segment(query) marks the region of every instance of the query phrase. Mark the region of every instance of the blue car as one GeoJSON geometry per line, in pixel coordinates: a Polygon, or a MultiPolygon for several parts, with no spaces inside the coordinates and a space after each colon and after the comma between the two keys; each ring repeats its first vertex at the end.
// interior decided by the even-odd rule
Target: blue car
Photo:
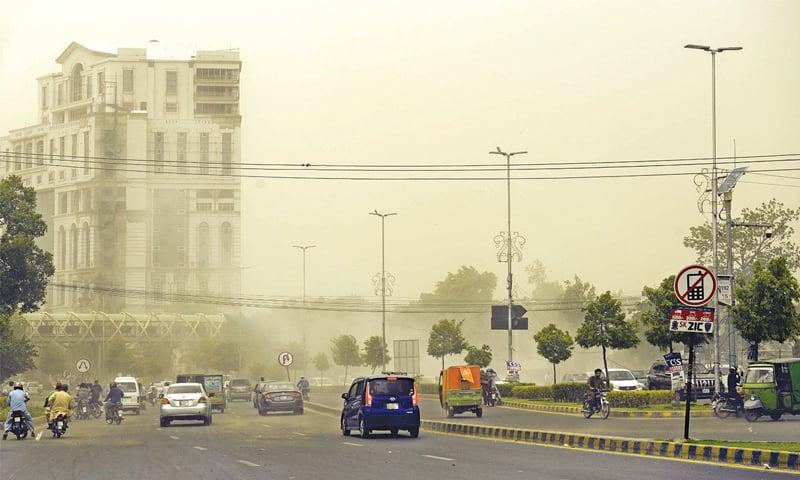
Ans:
{"type": "Polygon", "coordinates": [[[420,415],[418,395],[413,377],[401,375],[384,374],[355,379],[347,393],[342,394],[344,404],[341,419],[341,428],[343,436],[349,436],[352,430],[358,430],[362,438],[368,438],[372,432],[377,430],[388,431],[394,436],[401,430],[407,430],[412,438],[418,438],[420,427],[420,415]]]}

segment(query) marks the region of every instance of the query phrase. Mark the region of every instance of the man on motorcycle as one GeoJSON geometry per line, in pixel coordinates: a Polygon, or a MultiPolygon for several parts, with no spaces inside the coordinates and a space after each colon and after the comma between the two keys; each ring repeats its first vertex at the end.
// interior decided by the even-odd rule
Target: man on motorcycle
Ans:
{"type": "Polygon", "coordinates": [[[304,399],[307,399],[309,394],[310,389],[310,385],[308,380],[301,376],[301,377],[297,384],[298,389],[300,390],[304,399]]]}
{"type": "Polygon", "coordinates": [[[102,394],[102,388],[97,379],[95,379],[94,384],[92,384],[90,388],[91,392],[91,402],[96,405],[100,405],[100,397],[102,394]]]}
{"type": "Polygon", "coordinates": [[[8,396],[8,403],[9,411],[8,416],[5,422],[2,438],[3,440],[7,439],[8,433],[11,429],[13,412],[18,411],[22,412],[24,420],[31,435],[35,437],[34,423],[25,403],[29,401],[28,393],[24,392],[22,384],[17,382],[8,396]]]}
{"type": "Polygon", "coordinates": [[[111,414],[114,410],[122,407],[122,399],[124,396],[124,392],[117,386],[116,382],[112,382],[108,393],[105,398],[106,414],[106,419],[111,418],[111,414]]]}
{"type": "Polygon", "coordinates": [[[587,382],[592,395],[592,401],[593,409],[599,410],[600,406],[599,401],[601,397],[601,393],[605,386],[605,381],[602,376],[602,369],[598,368],[594,370],[594,375],[589,378],[587,382]]]}
{"type": "Polygon", "coordinates": [[[732,404],[737,406],[741,404],[742,400],[741,396],[737,390],[737,387],[740,381],[740,377],[735,368],[730,368],[729,373],[727,377],[727,381],[728,395],[732,404]]]}
{"type": "Polygon", "coordinates": [[[73,397],[68,394],[68,385],[64,384],[61,384],[58,390],[50,396],[47,402],[50,409],[48,418],[48,422],[51,424],[56,420],[59,415],[63,416],[67,421],[76,407],[76,403],[73,397]]]}

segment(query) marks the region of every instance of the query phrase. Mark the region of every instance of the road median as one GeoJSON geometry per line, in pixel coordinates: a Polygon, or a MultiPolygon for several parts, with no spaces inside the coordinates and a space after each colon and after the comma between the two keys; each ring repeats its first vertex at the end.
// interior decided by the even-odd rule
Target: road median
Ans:
{"type": "MultiPolygon", "coordinates": [[[[541,412],[562,413],[578,415],[582,415],[581,406],[577,405],[566,405],[539,403],[531,403],[513,399],[503,399],[503,406],[521,409],[541,412]]],[[[611,417],[629,418],[670,418],[683,417],[685,413],[681,410],[670,411],[646,410],[619,410],[612,408],[610,414],[611,417]]],[[[713,412],[709,410],[693,410],[691,414],[692,418],[699,417],[713,417],[713,412]]]]}

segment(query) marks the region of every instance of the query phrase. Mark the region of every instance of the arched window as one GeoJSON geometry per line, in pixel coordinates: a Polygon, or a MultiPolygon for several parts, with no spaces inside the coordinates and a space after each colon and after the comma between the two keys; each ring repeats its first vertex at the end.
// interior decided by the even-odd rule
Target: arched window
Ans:
{"type": "Polygon", "coordinates": [[[61,271],[66,269],[66,233],[64,227],[60,225],[58,232],[58,267],[61,271]]]}
{"type": "Polygon", "coordinates": [[[70,267],[74,269],[78,267],[78,230],[75,224],[72,224],[70,228],[70,263],[70,267]]]}
{"type": "Polygon", "coordinates": [[[82,229],[82,233],[83,265],[84,268],[89,268],[91,265],[91,243],[90,230],[88,222],[84,222],[82,229]]]}
{"type": "Polygon", "coordinates": [[[199,267],[208,267],[210,262],[210,235],[209,226],[206,222],[202,222],[198,228],[198,253],[197,255],[199,267]]]}
{"type": "Polygon", "coordinates": [[[82,99],[82,95],[83,85],[82,78],[81,73],[82,75],[83,68],[81,64],[77,64],[72,68],[72,73],[70,78],[72,90],[71,101],[77,101],[82,99]]]}
{"type": "Polygon", "coordinates": [[[231,265],[232,251],[232,231],[230,223],[225,222],[221,225],[220,232],[220,266],[226,267],[231,265]]]}

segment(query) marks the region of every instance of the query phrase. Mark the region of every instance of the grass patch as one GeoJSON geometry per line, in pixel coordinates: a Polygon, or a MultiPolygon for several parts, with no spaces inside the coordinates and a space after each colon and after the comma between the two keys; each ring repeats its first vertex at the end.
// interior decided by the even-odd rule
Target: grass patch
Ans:
{"type": "MultiPolygon", "coordinates": [[[[685,409],[685,405],[675,406],[671,404],[662,404],[658,405],[652,405],[641,408],[618,408],[612,407],[612,411],[627,412],[683,412],[685,409]]],[[[577,407],[581,407],[581,404],[566,402],[558,402],[539,400],[529,400],[510,397],[505,400],[524,404],[544,406],[554,406],[577,407]]],[[[692,404],[692,411],[710,410],[710,406],[702,404],[692,404]]]]}
{"type": "Polygon", "coordinates": [[[692,439],[687,442],[688,443],[703,445],[720,446],[738,448],[742,448],[768,450],[776,450],[794,452],[800,452],[800,442],[780,442],[758,441],[728,441],[718,440],[696,439],[692,439]]]}

